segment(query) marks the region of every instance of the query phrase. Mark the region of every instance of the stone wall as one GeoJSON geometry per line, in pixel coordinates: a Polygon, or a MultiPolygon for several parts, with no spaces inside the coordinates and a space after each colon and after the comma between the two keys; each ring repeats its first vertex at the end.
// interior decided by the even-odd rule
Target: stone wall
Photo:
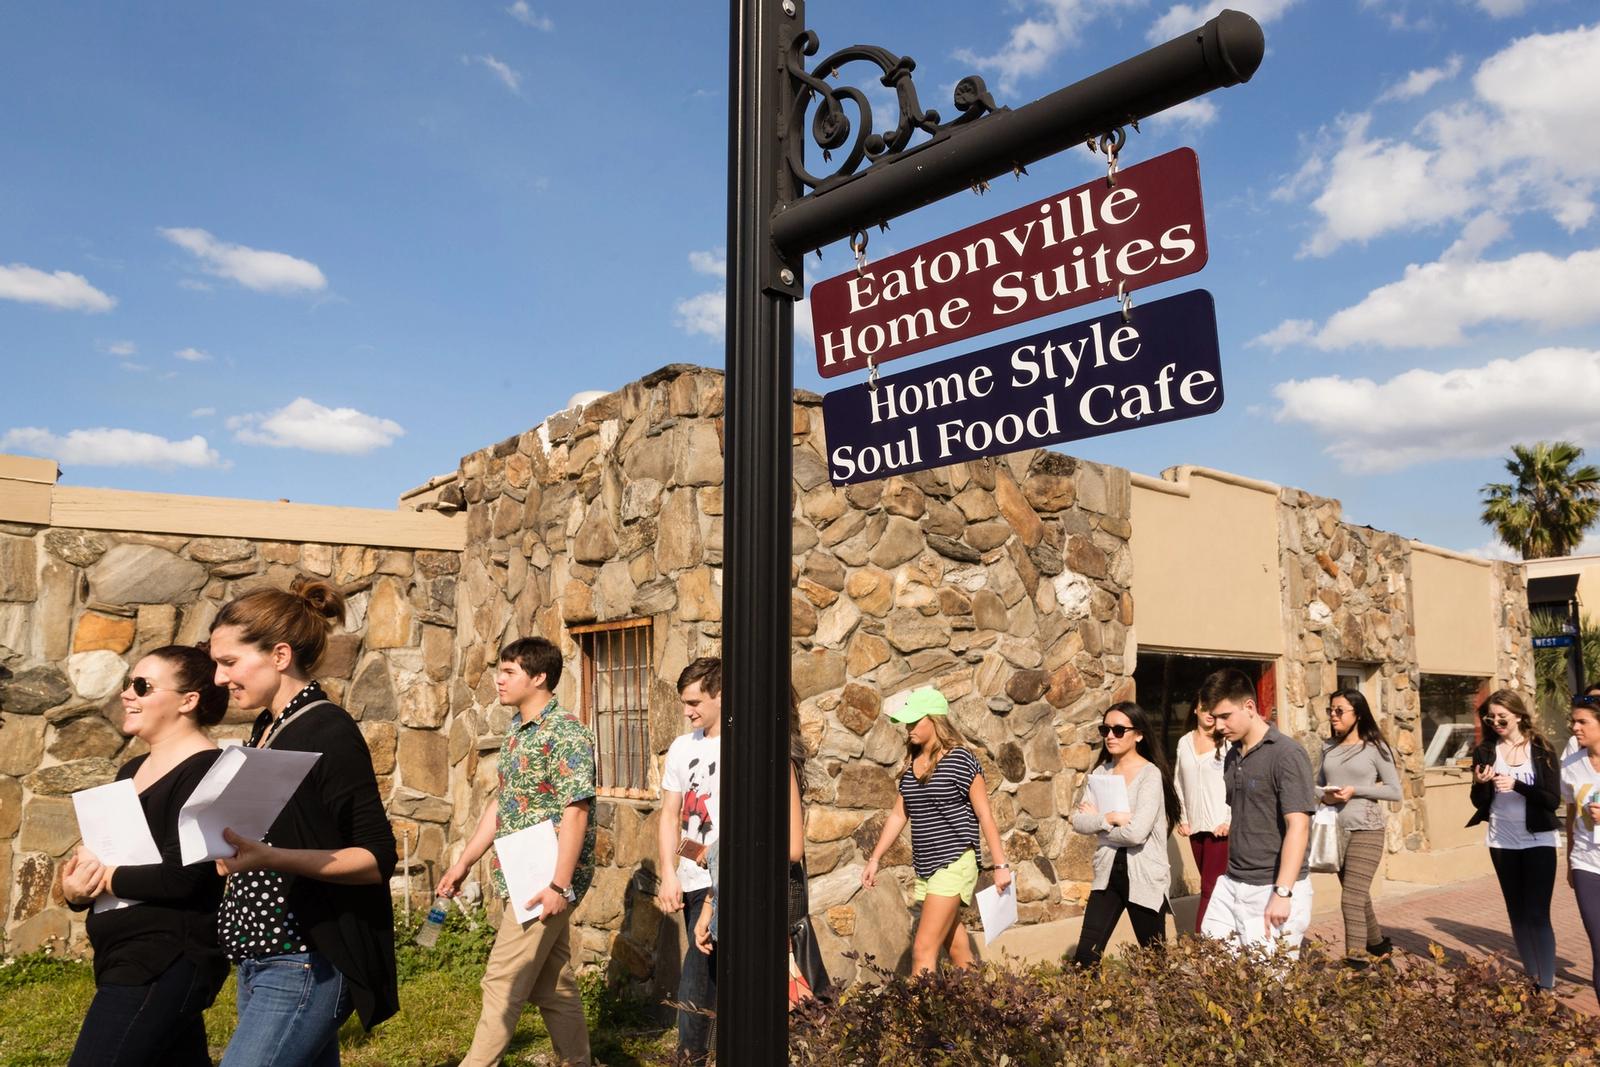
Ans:
{"type": "MultiPolygon", "coordinates": [[[[860,890],[859,871],[895,798],[894,776],[904,757],[904,731],[879,714],[883,697],[916,684],[936,683],[952,698],[952,719],[977,749],[1018,881],[1023,922],[1054,918],[1090,877],[1089,854],[1062,818],[1091,756],[1100,712],[1132,691],[1128,474],[1039,451],[839,489],[827,483],[818,396],[800,394],[794,411],[793,672],[810,759],[805,785],[813,908],[836,977],[854,972],[841,954],[851,947],[893,961],[906,954],[912,874],[904,842],[890,853],[877,891],[860,890]]],[[[536,632],[562,643],[571,671],[579,665],[571,625],[654,617],[650,798],[605,798],[598,806],[600,871],[577,915],[584,957],[670,990],[681,946],[631,878],[640,867],[653,874],[660,757],[683,727],[672,681],[692,657],[719,651],[722,544],[722,376],[699,368],[674,366],[463,461],[457,485],[440,498],[466,510],[468,525],[458,650],[464,674],[453,693],[453,713],[468,718],[488,755],[506,713],[495,706],[490,667],[503,640],[536,632]]],[[[456,780],[454,833],[463,836],[494,783],[490,760],[472,755],[456,780]]],[[[568,677],[557,692],[574,707],[575,683],[568,677]]]]}
{"type": "MultiPolygon", "coordinates": [[[[351,594],[348,626],[335,634],[316,672],[333,699],[342,702],[360,722],[398,835],[407,838],[418,893],[442,856],[449,810],[444,734],[448,704],[446,681],[454,675],[455,553],[210,537],[152,535],[0,524],[0,840],[0,901],[7,951],[28,951],[53,940],[74,944],[82,938],[81,916],[65,909],[55,876],[78,836],[70,793],[112,780],[119,765],[143,749],[121,735],[120,681],[143,653],[167,643],[202,641],[222,604],[256,587],[285,587],[299,573],[329,579],[351,594]]],[[[233,711],[212,733],[222,739],[243,737],[253,716],[233,711]]]]}

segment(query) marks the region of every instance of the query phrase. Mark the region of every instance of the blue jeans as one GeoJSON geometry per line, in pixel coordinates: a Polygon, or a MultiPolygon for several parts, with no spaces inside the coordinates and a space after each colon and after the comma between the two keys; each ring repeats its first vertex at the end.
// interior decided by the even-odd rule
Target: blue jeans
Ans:
{"type": "Polygon", "coordinates": [[[129,1067],[157,1062],[169,1067],[210,1067],[211,1063],[202,1013],[214,998],[221,981],[217,968],[200,968],[188,958],[182,956],[149,985],[99,985],[85,1017],[69,1067],[129,1067]]]}
{"type": "MultiPolygon", "coordinates": [[[[717,950],[715,945],[709,955],[700,952],[694,945],[694,927],[704,902],[712,890],[708,888],[685,892],[683,914],[687,934],[686,951],[680,975],[678,999],[681,1003],[714,1011],[716,1007],[716,974],[717,950]]],[[[678,1050],[694,1057],[703,1057],[708,1050],[711,1020],[707,1015],[680,1009],[678,1016],[678,1050]]]]}
{"type": "Polygon", "coordinates": [[[223,1057],[222,1067],[336,1067],[339,1063],[338,1030],[353,1008],[349,987],[337,969],[321,953],[307,952],[240,961],[237,965],[237,1027],[223,1057]]]}

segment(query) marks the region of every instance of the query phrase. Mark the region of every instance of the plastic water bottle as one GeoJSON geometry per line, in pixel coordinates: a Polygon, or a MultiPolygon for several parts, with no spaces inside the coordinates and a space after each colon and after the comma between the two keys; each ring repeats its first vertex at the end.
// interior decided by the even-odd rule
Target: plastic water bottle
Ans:
{"type": "Polygon", "coordinates": [[[433,903],[415,937],[415,943],[423,947],[433,947],[437,941],[447,915],[448,899],[440,896],[433,903]]]}

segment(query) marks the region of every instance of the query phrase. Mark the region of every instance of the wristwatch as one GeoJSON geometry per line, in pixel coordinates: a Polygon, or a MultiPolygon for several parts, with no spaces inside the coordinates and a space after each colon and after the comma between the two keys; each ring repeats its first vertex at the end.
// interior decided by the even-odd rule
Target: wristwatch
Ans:
{"type": "Polygon", "coordinates": [[[1284,898],[1291,898],[1293,895],[1293,888],[1277,885],[1273,885],[1273,892],[1276,896],[1284,898]]]}
{"type": "Polygon", "coordinates": [[[577,901],[577,897],[573,888],[560,886],[552,882],[549,888],[556,892],[566,900],[569,905],[575,905],[577,901]]]}

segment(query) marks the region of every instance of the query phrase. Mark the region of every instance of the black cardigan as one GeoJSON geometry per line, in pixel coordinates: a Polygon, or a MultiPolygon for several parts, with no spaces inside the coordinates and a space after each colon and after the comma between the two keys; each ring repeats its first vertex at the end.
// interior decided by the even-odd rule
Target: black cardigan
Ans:
{"type": "Polygon", "coordinates": [[[396,842],[377,789],[369,748],[353,719],[338,705],[321,703],[296,713],[281,729],[269,747],[322,754],[269,830],[268,839],[274,847],[328,850],[354,846],[368,849],[376,859],[380,880],[372,885],[347,885],[288,875],[289,902],[313,948],[327,957],[351,984],[354,1007],[367,1030],[399,1011],[392,908],[389,884],[397,863],[396,842]]]}
{"type": "MultiPolygon", "coordinates": [[[[221,753],[214,749],[189,755],[139,795],[140,805],[162,859],[159,863],[117,866],[110,889],[115,895],[142,903],[126,908],[88,914],[86,928],[93,951],[96,984],[141,985],[152,983],[180,957],[187,957],[219,987],[227,974],[227,962],[216,945],[216,913],[224,885],[211,861],[183,866],[177,827],[178,812],[221,753]]],[[[121,766],[116,779],[131,779],[148,757],[142,754],[121,766]]]]}
{"type": "MultiPolygon", "coordinates": [[[[1534,769],[1534,781],[1532,785],[1518,780],[1512,788],[1526,799],[1526,828],[1530,833],[1557,830],[1560,826],[1556,813],[1560,803],[1560,775],[1556,754],[1547,747],[1536,743],[1528,746],[1534,769]]],[[[1469,827],[1488,820],[1496,791],[1492,782],[1484,783],[1474,780],[1469,794],[1476,811],[1466,825],[1469,827]]],[[[1493,767],[1496,761],[1496,744],[1490,741],[1475,748],[1472,757],[1474,772],[1481,766],[1493,767]]]]}

